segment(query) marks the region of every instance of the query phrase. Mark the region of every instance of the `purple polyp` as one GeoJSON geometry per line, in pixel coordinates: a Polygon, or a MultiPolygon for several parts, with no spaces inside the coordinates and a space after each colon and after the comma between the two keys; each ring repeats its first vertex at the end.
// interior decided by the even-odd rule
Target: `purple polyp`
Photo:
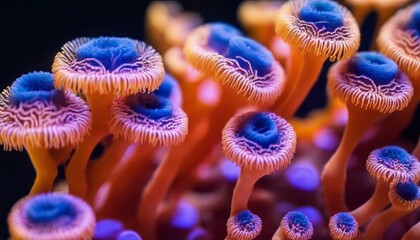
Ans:
{"type": "Polygon", "coordinates": [[[111,219],[104,219],[97,222],[93,239],[96,240],[110,240],[114,239],[125,229],[123,223],[117,220],[111,219]]]}
{"type": "Polygon", "coordinates": [[[288,181],[294,188],[306,191],[315,191],[319,187],[320,181],[320,175],[318,169],[312,164],[308,162],[298,162],[291,165],[286,171],[286,176],[288,181]]]}
{"type": "Polygon", "coordinates": [[[171,221],[172,225],[175,227],[183,229],[189,229],[193,227],[198,223],[199,219],[199,214],[196,208],[190,203],[185,201],[181,201],[178,206],[176,211],[171,221]]]}
{"type": "Polygon", "coordinates": [[[229,181],[235,181],[238,179],[240,172],[240,167],[238,166],[234,163],[226,159],[224,159],[220,164],[220,170],[225,179],[229,181]]]}
{"type": "Polygon", "coordinates": [[[134,231],[130,230],[126,230],[120,233],[116,239],[117,240],[142,240],[142,239],[138,233],[134,231]]]}

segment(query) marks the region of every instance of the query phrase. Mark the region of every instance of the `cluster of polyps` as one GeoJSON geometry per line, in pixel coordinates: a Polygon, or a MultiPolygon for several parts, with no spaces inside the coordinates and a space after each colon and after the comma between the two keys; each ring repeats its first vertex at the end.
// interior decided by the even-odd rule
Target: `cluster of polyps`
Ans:
{"type": "MultiPolygon", "coordinates": [[[[366,131],[379,121],[378,129],[386,128],[397,114],[403,115],[402,121],[411,117],[419,100],[420,32],[419,27],[420,4],[410,6],[394,15],[380,31],[377,43],[384,55],[374,52],[357,53],[360,37],[357,21],[347,9],[329,0],[298,0],[282,4],[254,5],[265,18],[253,20],[246,12],[254,3],[245,3],[239,14],[245,27],[260,43],[246,36],[235,27],[222,23],[209,23],[194,29],[200,21],[197,16],[184,14],[175,3],[158,2],[151,5],[147,17],[149,36],[152,43],[164,54],[166,69],[176,77],[180,84],[165,72],[161,56],[146,43],[132,39],[112,37],[80,38],[66,43],[55,58],[51,73],[35,72],[22,76],[0,95],[0,142],[6,150],[26,148],[38,175],[29,196],[15,206],[9,217],[11,236],[17,239],[104,239],[140,239],[135,232],[125,232],[121,222],[100,222],[94,232],[95,220],[93,209],[97,219],[116,218],[140,232],[144,240],[158,239],[158,224],[171,218],[172,226],[189,229],[189,240],[198,237],[236,239],[253,239],[263,232],[265,218],[250,212],[254,186],[261,177],[286,169],[291,163],[299,143],[298,136],[308,136],[304,128],[293,129],[290,120],[317,79],[325,60],[341,60],[330,69],[328,76],[328,90],[332,98],[336,98],[347,104],[348,120],[341,142],[328,162],[322,166],[322,187],[326,215],[331,218],[329,224],[331,236],[337,239],[349,239],[357,237],[360,227],[372,219],[360,236],[375,240],[384,233],[380,228],[418,208],[420,201],[418,182],[420,178],[419,146],[413,156],[398,146],[389,146],[372,151],[367,160],[367,169],[378,181],[373,196],[365,203],[349,213],[345,198],[346,171],[349,159],[366,131]],[[199,219],[203,221],[225,200],[225,189],[212,193],[210,202],[189,191],[196,183],[221,178],[222,154],[241,168],[232,197],[230,212],[226,210],[227,233],[200,228],[199,219]],[[58,165],[67,161],[66,180],[70,195],[44,194],[52,190],[58,165]],[[95,161],[88,162],[94,147],[101,143],[107,146],[103,155],[95,161]],[[168,24],[174,24],[180,32],[164,30],[168,24]],[[282,51],[272,49],[277,41],[282,41],[282,51]],[[149,173],[154,164],[153,159],[160,163],[149,178],[149,173]],[[215,101],[208,101],[208,92],[218,96],[215,101]],[[381,212],[390,202],[393,207],[381,212]],[[92,208],[82,201],[71,195],[84,199],[92,208]],[[209,84],[209,78],[220,84],[209,84]],[[397,31],[400,37],[392,36],[397,31]]],[[[276,239],[310,239],[322,224],[313,215],[291,210],[282,220],[276,232],[265,230],[276,239]]],[[[331,115],[337,108],[322,113],[323,124],[316,118],[307,120],[309,125],[330,128],[331,115]]],[[[210,218],[216,226],[218,220],[214,213],[210,218]]],[[[391,134],[400,134],[399,125],[391,134]]],[[[309,139],[316,138],[315,134],[309,134],[309,139]]]]}

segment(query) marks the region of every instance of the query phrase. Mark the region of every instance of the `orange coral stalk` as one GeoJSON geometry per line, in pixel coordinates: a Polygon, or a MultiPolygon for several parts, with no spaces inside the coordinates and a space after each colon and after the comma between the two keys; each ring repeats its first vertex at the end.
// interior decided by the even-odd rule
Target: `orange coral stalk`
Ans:
{"type": "Polygon", "coordinates": [[[122,138],[113,139],[111,146],[100,159],[96,160],[87,170],[86,176],[87,180],[87,188],[86,199],[91,205],[96,193],[100,186],[107,178],[112,171],[117,165],[123,156],[125,151],[128,147],[131,144],[122,138]]]}
{"type": "Polygon", "coordinates": [[[349,118],[341,141],[339,147],[324,167],[322,178],[324,193],[324,198],[327,205],[327,210],[330,215],[340,211],[346,210],[344,192],[347,161],[363,135],[371,125],[383,116],[391,112],[404,109],[411,99],[413,92],[411,85],[406,76],[398,70],[398,66],[393,62],[382,55],[375,53],[360,53],[350,60],[338,62],[330,70],[328,76],[328,90],[347,104],[349,118]],[[379,66],[386,66],[388,75],[382,70],[381,74],[375,73],[374,69],[379,66]],[[364,71],[369,74],[364,77],[364,71]],[[386,65],[375,64],[381,62],[386,65]],[[395,86],[400,86],[401,88],[396,89],[395,86]],[[371,59],[366,61],[362,59],[371,59]],[[380,82],[386,80],[387,78],[387,82],[380,82]],[[370,72],[365,70],[370,69],[370,72]]]}
{"type": "Polygon", "coordinates": [[[369,200],[359,207],[351,212],[350,211],[351,216],[352,214],[360,226],[367,222],[372,216],[379,212],[384,208],[386,207],[389,202],[386,195],[388,191],[389,185],[390,184],[383,181],[379,180],[378,181],[375,190],[373,194],[369,200]]]}
{"type": "MultiPolygon", "coordinates": [[[[392,206],[383,212],[374,217],[372,221],[368,225],[364,235],[365,239],[382,239],[386,229],[395,221],[400,218],[412,212],[417,209],[420,205],[420,191],[418,186],[413,182],[402,182],[396,181],[391,184],[389,194],[392,206]],[[406,188],[403,191],[402,188],[406,188]]],[[[417,182],[418,178],[414,181],[417,182]]]]}
{"type": "Polygon", "coordinates": [[[339,146],[328,162],[326,164],[322,173],[322,179],[324,192],[323,192],[329,215],[342,211],[347,209],[345,202],[344,189],[346,177],[346,168],[349,157],[357,145],[358,141],[369,128],[375,122],[381,117],[372,111],[364,111],[359,109],[351,104],[348,105],[349,116],[348,123],[346,126],[345,131],[339,146]]]}
{"type": "Polygon", "coordinates": [[[399,183],[403,182],[401,186],[407,188],[402,192],[410,197],[414,194],[409,194],[413,189],[412,184],[405,185],[405,182],[420,178],[420,164],[417,159],[409,154],[402,148],[395,146],[388,146],[383,148],[375,150],[369,155],[366,165],[368,172],[378,180],[377,185],[374,193],[370,199],[351,213],[357,221],[359,225],[363,225],[371,217],[387,205],[390,199],[393,206],[397,208],[410,209],[419,204],[418,200],[408,201],[399,196],[398,190],[396,190],[396,186],[400,187],[399,183]]]}
{"type": "Polygon", "coordinates": [[[93,94],[85,94],[91,107],[92,117],[92,129],[90,133],[86,138],[82,144],[78,145],[75,152],[72,157],[69,164],[66,169],[66,178],[69,185],[69,191],[74,195],[84,198],[87,191],[87,180],[86,171],[81,169],[86,169],[89,158],[94,148],[108,133],[108,128],[109,110],[114,96],[111,94],[107,95],[93,94]]]}
{"type": "Polygon", "coordinates": [[[150,146],[140,146],[134,145],[127,149],[129,151],[127,155],[124,155],[117,167],[107,179],[105,183],[101,185],[93,205],[98,218],[111,217],[125,220],[126,224],[129,224],[133,227],[135,227],[136,217],[133,213],[133,209],[136,209],[137,204],[139,201],[143,188],[151,174],[152,156],[155,151],[155,148],[150,146]],[[106,191],[106,193],[102,193],[101,191],[106,191]]]}
{"type": "Polygon", "coordinates": [[[281,9],[278,14],[276,22],[276,34],[291,46],[291,56],[290,71],[288,71],[284,94],[277,101],[273,111],[289,120],[303,101],[317,79],[322,67],[324,61],[328,58],[332,61],[349,58],[356,52],[360,42],[359,29],[353,17],[349,11],[343,7],[333,2],[325,0],[310,1],[302,0],[286,3],[281,9]]]}
{"type": "Polygon", "coordinates": [[[416,239],[419,235],[420,237],[420,222],[418,222],[418,223],[411,227],[408,232],[405,233],[402,239],[403,240],[409,240],[416,239]]]}

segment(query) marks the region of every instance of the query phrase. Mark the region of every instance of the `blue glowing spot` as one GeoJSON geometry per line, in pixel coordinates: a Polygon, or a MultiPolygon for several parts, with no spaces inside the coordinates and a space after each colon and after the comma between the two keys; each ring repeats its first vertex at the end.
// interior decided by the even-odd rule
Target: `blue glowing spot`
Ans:
{"type": "Polygon", "coordinates": [[[340,126],[345,126],[347,124],[348,120],[348,113],[346,108],[340,108],[342,109],[335,110],[333,113],[333,123],[340,126]]]}
{"type": "Polygon", "coordinates": [[[299,211],[305,214],[308,218],[311,223],[316,226],[320,226],[321,225],[323,221],[323,217],[319,210],[311,206],[304,206],[296,209],[296,211],[299,211]]]}
{"type": "Polygon", "coordinates": [[[334,215],[333,218],[334,221],[339,228],[347,232],[353,231],[357,226],[357,222],[356,221],[352,215],[346,212],[341,212],[334,215]]]}
{"type": "Polygon", "coordinates": [[[172,114],[173,107],[171,102],[166,98],[161,97],[157,95],[151,94],[136,94],[130,96],[126,98],[126,103],[131,109],[137,113],[147,117],[154,120],[158,120],[162,118],[171,118],[172,114]]]}
{"type": "Polygon", "coordinates": [[[209,23],[210,33],[207,45],[212,49],[218,53],[224,56],[227,52],[228,47],[230,39],[235,36],[242,36],[242,33],[236,28],[228,24],[224,23],[209,23]]]}
{"type": "Polygon", "coordinates": [[[257,42],[249,38],[243,37],[237,36],[239,37],[232,37],[229,43],[229,47],[226,56],[228,58],[237,60],[241,68],[249,70],[256,72],[258,76],[263,76],[267,74],[271,71],[274,58],[271,52],[267,50],[264,46],[257,42]]]}
{"type": "Polygon", "coordinates": [[[404,149],[400,147],[396,146],[388,146],[381,149],[380,150],[378,156],[383,164],[389,168],[395,168],[395,164],[407,166],[405,167],[411,167],[412,162],[410,154],[404,149]]]}
{"type": "MultiPolygon", "coordinates": [[[[101,63],[105,68],[107,70],[112,71],[116,69],[123,64],[129,64],[134,63],[138,56],[137,49],[136,45],[134,41],[128,38],[106,37],[100,37],[91,40],[84,44],[79,47],[76,52],[76,60],[79,61],[87,59],[95,59],[101,63]]],[[[90,61],[88,62],[94,66],[99,66],[99,64],[94,61],[90,61]]]]}
{"type": "Polygon", "coordinates": [[[56,222],[65,225],[70,224],[74,220],[77,215],[77,211],[76,208],[70,200],[61,196],[39,195],[29,202],[25,210],[28,219],[31,223],[38,224],[50,224],[56,222]]]}
{"type": "Polygon", "coordinates": [[[412,30],[416,36],[420,36],[420,3],[418,3],[413,6],[413,12],[411,17],[407,24],[407,29],[412,30]]]}
{"type": "Polygon", "coordinates": [[[372,80],[377,85],[383,85],[388,84],[397,77],[399,71],[398,66],[394,61],[377,52],[360,52],[350,60],[350,71],[359,76],[365,76],[372,80]]]}
{"type": "Polygon", "coordinates": [[[192,204],[185,201],[181,201],[178,205],[173,217],[172,216],[171,224],[175,227],[183,229],[190,229],[197,225],[197,224],[199,220],[199,213],[195,207],[192,204]]]}
{"type": "Polygon", "coordinates": [[[293,210],[294,208],[295,210],[295,205],[289,202],[283,201],[285,202],[279,202],[275,205],[274,210],[275,208],[276,215],[284,215],[288,212],[293,210]]]}
{"type": "Polygon", "coordinates": [[[257,113],[250,118],[246,120],[238,134],[240,136],[252,141],[264,148],[268,148],[272,144],[278,143],[280,140],[280,134],[278,128],[276,124],[270,116],[265,113],[257,113]]]}
{"type": "Polygon", "coordinates": [[[111,219],[105,219],[101,220],[96,223],[95,230],[93,238],[95,240],[101,240],[114,239],[125,229],[123,223],[117,220],[111,219]]]}
{"type": "Polygon", "coordinates": [[[153,92],[155,94],[162,97],[166,98],[170,98],[170,97],[172,93],[173,89],[179,86],[177,81],[170,75],[169,74],[165,74],[164,77],[162,84],[160,85],[158,89],[153,92]]]}
{"type": "Polygon", "coordinates": [[[15,80],[10,89],[10,95],[12,104],[18,105],[22,102],[28,102],[41,100],[42,101],[52,101],[54,104],[59,105],[64,102],[64,93],[62,90],[58,90],[54,88],[54,79],[52,74],[47,72],[33,72],[23,75],[15,80]]]}
{"type": "Polygon", "coordinates": [[[202,228],[197,228],[193,230],[187,235],[186,240],[203,240],[210,239],[208,232],[207,232],[202,228]]]}
{"type": "Polygon", "coordinates": [[[417,199],[420,197],[420,193],[419,188],[414,182],[410,181],[405,183],[401,182],[396,184],[396,191],[399,196],[403,199],[408,201],[417,199]]]}
{"type": "Polygon", "coordinates": [[[121,232],[116,239],[117,240],[142,240],[142,239],[138,233],[134,231],[130,230],[126,230],[122,232],[121,232]]]}
{"type": "Polygon", "coordinates": [[[238,166],[234,163],[233,162],[226,159],[224,159],[221,161],[220,168],[219,166],[222,175],[229,181],[235,181],[238,179],[240,172],[240,167],[238,166]]]}
{"type": "Polygon", "coordinates": [[[318,169],[312,164],[308,162],[296,162],[289,167],[286,171],[286,177],[290,185],[291,185],[295,188],[306,191],[312,191],[316,190],[319,186],[320,182],[320,175],[318,169]]]}
{"type": "Polygon", "coordinates": [[[313,141],[316,147],[323,150],[332,151],[336,149],[337,149],[339,143],[339,139],[335,133],[331,129],[327,128],[323,128],[318,131],[315,135],[313,141]]]}
{"type": "Polygon", "coordinates": [[[326,31],[332,32],[344,24],[344,18],[343,13],[339,5],[333,1],[323,0],[313,0],[308,2],[302,6],[298,15],[299,19],[308,22],[314,23],[317,28],[320,29],[325,28],[326,31]]]}

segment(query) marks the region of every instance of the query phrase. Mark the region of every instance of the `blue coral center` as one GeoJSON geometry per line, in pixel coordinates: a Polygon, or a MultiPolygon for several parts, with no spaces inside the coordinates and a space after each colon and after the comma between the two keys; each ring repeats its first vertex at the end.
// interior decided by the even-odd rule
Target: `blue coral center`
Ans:
{"type": "Polygon", "coordinates": [[[403,199],[409,201],[414,200],[420,197],[420,193],[419,188],[414,182],[410,181],[408,182],[401,182],[396,184],[396,191],[399,196],[403,199]]]}
{"type": "Polygon", "coordinates": [[[287,219],[289,224],[288,225],[289,228],[292,229],[299,231],[303,230],[306,231],[310,228],[310,224],[308,219],[306,215],[302,213],[297,211],[292,211],[294,212],[289,212],[286,216],[287,219]]]}
{"type": "Polygon", "coordinates": [[[172,103],[168,99],[152,94],[138,94],[130,96],[126,99],[126,102],[130,107],[133,111],[146,117],[154,120],[158,120],[164,118],[170,118],[172,115],[172,109],[173,111],[172,103]]]}
{"type": "Polygon", "coordinates": [[[242,36],[242,34],[239,30],[232,26],[228,24],[222,23],[212,23],[210,24],[209,25],[209,30],[210,32],[207,45],[213,50],[217,52],[222,55],[226,55],[228,47],[230,39],[235,36],[242,36]]]}
{"type": "Polygon", "coordinates": [[[356,221],[353,216],[348,213],[342,212],[336,214],[334,219],[338,227],[346,232],[349,232],[354,231],[354,230],[356,226],[356,221]]]}
{"type": "Polygon", "coordinates": [[[388,168],[397,170],[402,168],[402,167],[410,169],[410,168],[412,164],[412,160],[410,154],[404,149],[397,146],[389,146],[382,148],[379,152],[378,156],[379,158],[381,163],[388,167],[388,168]]]}
{"type": "Polygon", "coordinates": [[[232,37],[229,43],[228,53],[226,55],[227,58],[234,59],[238,62],[241,68],[251,71],[255,73],[259,76],[263,76],[267,74],[271,71],[271,67],[274,61],[274,58],[270,51],[269,51],[263,46],[257,42],[249,38],[241,37],[232,37]]]}
{"type": "Polygon", "coordinates": [[[362,52],[353,57],[350,63],[350,71],[359,76],[364,76],[370,79],[377,85],[384,85],[388,84],[397,77],[399,71],[398,66],[394,61],[390,59],[379,53],[373,52],[362,52]]]}
{"type": "Polygon", "coordinates": [[[249,210],[246,210],[239,212],[236,217],[236,222],[240,223],[239,224],[239,225],[243,225],[241,226],[252,224],[254,220],[254,214],[252,214],[249,210]]]}
{"type": "Polygon", "coordinates": [[[327,31],[331,32],[344,25],[344,17],[340,6],[336,3],[332,1],[324,0],[312,0],[314,1],[309,1],[304,5],[301,8],[298,14],[299,19],[308,22],[314,23],[318,29],[324,29],[327,31]]]}
{"type": "Polygon", "coordinates": [[[50,224],[55,222],[60,223],[71,222],[72,218],[73,220],[77,214],[75,207],[71,201],[65,198],[57,197],[44,196],[40,196],[29,203],[26,209],[26,214],[30,222],[34,224],[50,224]]]}
{"type": "Polygon", "coordinates": [[[280,134],[277,125],[269,115],[264,113],[259,113],[246,120],[241,130],[238,135],[243,137],[254,142],[264,148],[268,148],[270,145],[278,143],[280,139],[280,134]]]}
{"type": "Polygon", "coordinates": [[[76,54],[76,60],[79,61],[87,59],[92,60],[94,59],[95,61],[89,61],[90,64],[94,66],[98,66],[102,65],[107,71],[112,71],[124,64],[131,64],[135,62],[138,55],[135,42],[128,38],[106,37],[99,37],[88,42],[82,45],[77,49],[76,54]],[[100,64],[96,62],[97,61],[101,63],[100,64]]]}
{"type": "Polygon", "coordinates": [[[420,35],[420,3],[416,3],[413,8],[413,12],[407,24],[407,29],[411,30],[418,38],[420,35]]]}
{"type": "Polygon", "coordinates": [[[57,105],[63,104],[64,100],[64,93],[62,90],[58,90],[54,88],[54,81],[52,73],[42,72],[33,72],[28,74],[24,75],[17,79],[12,85],[10,89],[11,102],[14,104],[20,104],[21,102],[44,101],[48,101],[52,102],[57,105]]]}
{"type": "Polygon", "coordinates": [[[176,81],[171,75],[167,74],[165,74],[162,84],[160,85],[158,89],[153,92],[155,94],[165,98],[169,98],[171,96],[173,89],[177,86],[177,82],[176,81]]]}

